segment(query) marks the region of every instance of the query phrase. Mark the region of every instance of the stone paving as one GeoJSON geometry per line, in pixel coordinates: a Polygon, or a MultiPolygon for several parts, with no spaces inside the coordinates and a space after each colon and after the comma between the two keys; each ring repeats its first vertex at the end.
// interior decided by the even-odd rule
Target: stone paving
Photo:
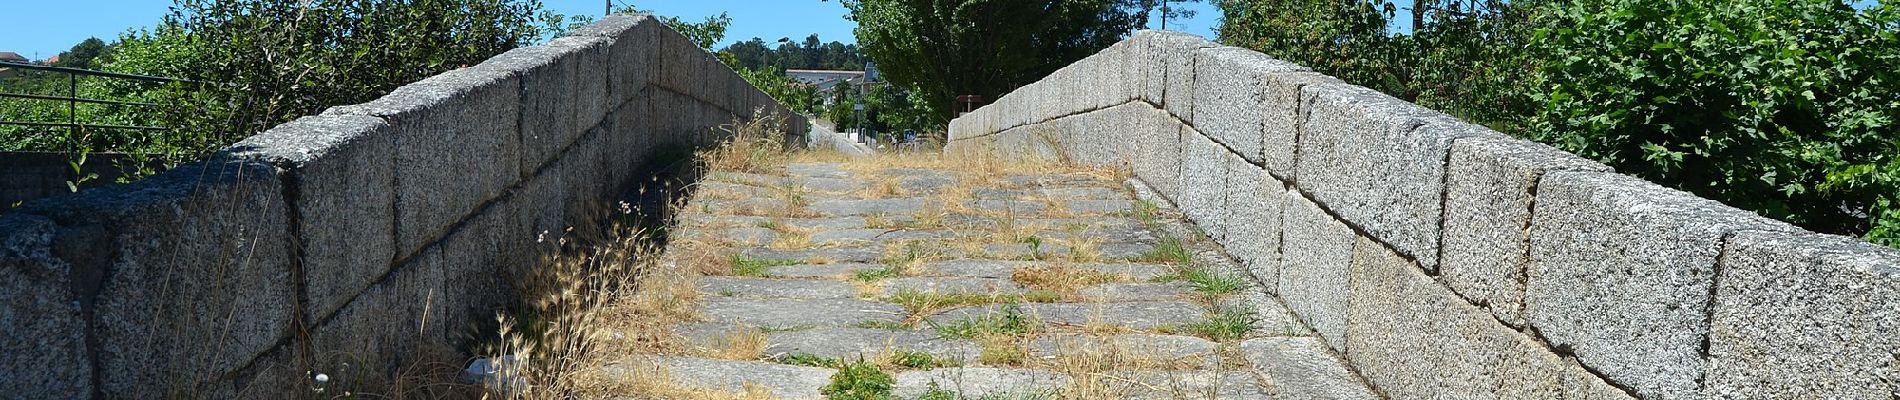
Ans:
{"type": "Polygon", "coordinates": [[[724,275],[696,277],[696,319],[674,323],[669,351],[631,355],[609,366],[608,370],[658,369],[676,386],[804,399],[839,394],[845,365],[872,365],[890,379],[888,393],[896,398],[1378,399],[1277,301],[1180,220],[1177,212],[1135,199],[1126,183],[1107,174],[1065,170],[988,175],[859,163],[793,163],[769,173],[711,172],[682,212],[676,238],[712,246],[687,249],[677,244],[668,252],[714,252],[731,266],[724,275]]]}

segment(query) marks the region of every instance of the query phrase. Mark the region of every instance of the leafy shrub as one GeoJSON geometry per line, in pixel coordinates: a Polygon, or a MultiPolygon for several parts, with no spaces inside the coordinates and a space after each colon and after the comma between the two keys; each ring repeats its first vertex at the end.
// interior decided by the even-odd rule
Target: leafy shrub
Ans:
{"type": "Polygon", "coordinates": [[[1900,136],[1894,125],[1900,112],[1900,47],[1895,5],[1863,3],[1860,9],[1837,0],[1583,0],[1577,1],[1413,0],[1413,31],[1396,34],[1387,31],[1396,10],[1389,2],[1368,0],[1222,0],[1221,41],[1251,48],[1394,96],[1601,161],[1627,173],[1822,232],[1860,236],[1878,243],[1900,247],[1900,136]]]}
{"type": "Polygon", "coordinates": [[[1534,48],[1550,61],[1543,69],[1544,108],[1532,121],[1529,137],[1608,164],[1623,172],[1824,232],[1857,235],[1891,245],[1900,245],[1900,131],[1895,125],[1900,114],[1900,22],[1891,4],[1859,10],[1834,0],[1588,0],[1557,9],[1548,17],[1551,28],[1539,33],[1534,48]]]}

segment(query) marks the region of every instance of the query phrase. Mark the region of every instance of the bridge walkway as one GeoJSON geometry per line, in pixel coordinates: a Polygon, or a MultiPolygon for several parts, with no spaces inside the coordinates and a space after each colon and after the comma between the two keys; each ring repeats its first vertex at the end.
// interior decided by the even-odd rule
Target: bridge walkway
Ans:
{"type": "Polygon", "coordinates": [[[1109,171],[1049,164],[985,162],[919,154],[848,159],[800,160],[747,172],[714,169],[682,208],[662,268],[633,303],[615,336],[626,355],[604,369],[624,394],[657,397],[797,399],[884,392],[902,399],[1008,398],[1341,399],[1377,398],[1303,325],[1173,211],[1138,199],[1125,177],[1109,171]]]}

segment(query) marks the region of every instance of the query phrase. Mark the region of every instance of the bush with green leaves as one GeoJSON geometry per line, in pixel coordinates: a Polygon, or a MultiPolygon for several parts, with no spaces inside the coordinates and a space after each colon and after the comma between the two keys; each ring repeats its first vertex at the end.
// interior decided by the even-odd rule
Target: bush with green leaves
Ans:
{"type": "Polygon", "coordinates": [[[1895,5],[1863,3],[1858,7],[1835,0],[1575,0],[1414,0],[1413,32],[1389,32],[1397,7],[1388,2],[1367,0],[1222,0],[1221,41],[1247,47],[1416,103],[1601,161],[1623,172],[1823,232],[1859,236],[1878,243],[1900,246],[1900,115],[1900,53],[1895,5]]]}
{"type": "Polygon", "coordinates": [[[1900,124],[1900,31],[1900,15],[1891,3],[1860,9],[1833,0],[1584,0],[1554,10],[1532,48],[1548,61],[1541,73],[1544,107],[1533,119],[1527,136],[1611,165],[1620,171],[1822,232],[1857,235],[1889,245],[1900,245],[1900,124]]]}

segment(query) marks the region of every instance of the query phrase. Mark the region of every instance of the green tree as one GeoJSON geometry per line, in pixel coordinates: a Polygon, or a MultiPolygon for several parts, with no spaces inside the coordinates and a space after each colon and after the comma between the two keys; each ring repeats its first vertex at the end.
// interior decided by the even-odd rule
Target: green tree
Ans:
{"type": "Polygon", "coordinates": [[[1860,10],[1835,0],[1581,0],[1556,10],[1533,47],[1547,60],[1540,84],[1549,91],[1537,94],[1546,104],[1531,122],[1530,137],[1609,164],[1620,171],[1824,232],[1857,235],[1890,245],[1900,245],[1900,127],[1900,36],[1900,15],[1891,3],[1860,10]]]}
{"type": "Polygon", "coordinates": [[[92,69],[94,60],[102,55],[107,49],[106,43],[95,37],[91,37],[75,45],[65,52],[59,54],[59,61],[52,64],[53,66],[86,69],[92,69]]]}
{"type": "Polygon", "coordinates": [[[1055,0],[1031,1],[936,0],[841,0],[849,11],[849,18],[859,24],[855,32],[864,54],[876,62],[879,70],[888,81],[919,93],[938,124],[949,119],[953,100],[958,95],[979,95],[992,99],[1014,88],[1035,81],[1060,68],[1109,46],[1146,22],[1146,14],[1156,2],[1139,0],[1055,0]]]}
{"type": "Polygon", "coordinates": [[[189,160],[278,124],[334,106],[369,101],[404,84],[459,67],[470,66],[502,52],[546,37],[550,23],[538,0],[445,0],[420,2],[396,0],[177,0],[170,13],[154,29],[124,34],[102,69],[110,71],[181,78],[200,83],[178,84],[159,89],[115,88],[130,96],[148,96],[172,107],[154,116],[175,131],[158,135],[120,135],[95,148],[168,154],[171,160],[189,160]]]}

